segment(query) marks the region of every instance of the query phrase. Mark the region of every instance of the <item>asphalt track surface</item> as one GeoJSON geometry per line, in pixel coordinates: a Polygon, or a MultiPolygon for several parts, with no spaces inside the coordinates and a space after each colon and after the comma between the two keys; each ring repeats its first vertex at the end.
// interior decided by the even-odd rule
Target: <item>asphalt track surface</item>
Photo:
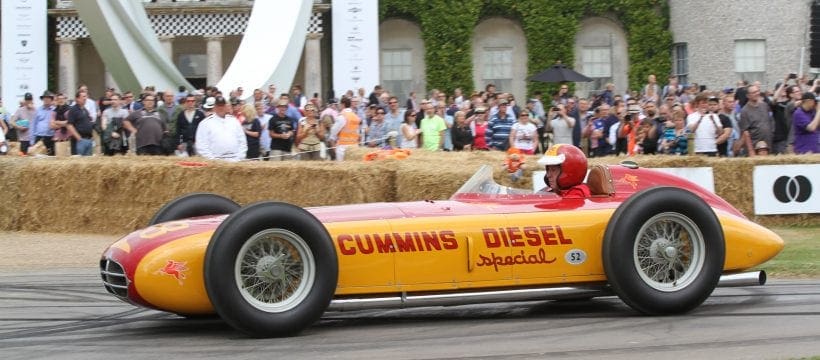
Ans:
{"type": "Polygon", "coordinates": [[[250,339],[235,331],[216,318],[187,319],[171,314],[135,307],[120,301],[105,293],[95,268],[37,271],[5,271],[0,274],[0,359],[47,359],[221,358],[242,359],[268,358],[297,359],[337,358],[346,359],[551,358],[666,359],[777,359],[820,355],[820,280],[774,280],[762,287],[720,288],[698,309],[684,316],[650,317],[637,315],[614,296],[586,301],[552,301],[349,312],[328,312],[319,322],[297,337],[274,339],[250,339]]]}

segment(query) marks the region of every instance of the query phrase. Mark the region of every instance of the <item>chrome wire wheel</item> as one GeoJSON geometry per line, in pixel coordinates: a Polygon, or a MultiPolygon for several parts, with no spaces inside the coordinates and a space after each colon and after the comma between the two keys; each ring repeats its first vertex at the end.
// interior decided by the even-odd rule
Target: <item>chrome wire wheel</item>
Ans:
{"type": "Polygon", "coordinates": [[[688,217],[676,212],[665,212],[656,215],[645,222],[637,234],[633,250],[634,265],[642,281],[655,290],[666,292],[678,291],[687,287],[697,279],[703,268],[705,259],[705,240],[697,225],[688,217]]]}
{"type": "Polygon", "coordinates": [[[313,285],[316,274],[316,263],[308,245],[303,238],[292,232],[282,229],[266,229],[255,234],[245,242],[237,254],[234,271],[236,284],[242,297],[252,306],[262,311],[270,313],[279,313],[287,311],[299,305],[308,296],[313,285]]]}

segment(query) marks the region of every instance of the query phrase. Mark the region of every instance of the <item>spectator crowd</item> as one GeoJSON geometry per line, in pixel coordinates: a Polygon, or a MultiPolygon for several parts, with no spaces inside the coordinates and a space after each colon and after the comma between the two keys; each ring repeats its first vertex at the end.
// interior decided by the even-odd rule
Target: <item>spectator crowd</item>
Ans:
{"type": "Polygon", "coordinates": [[[510,93],[498,92],[493,84],[468,94],[457,88],[451,95],[434,89],[422,100],[414,93],[402,100],[377,85],[369,95],[363,88],[324,102],[316,94],[308,100],[298,85],[277,95],[275,86],[254,90],[249,98],[240,87],[225,94],[213,87],[189,92],[185,87],[158,92],[149,85],[139,94],[108,89],[97,99],[91,97],[86,86],[80,86],[72,98],[47,91],[40,96],[41,104],[35,107],[33,94],[26,93],[18,108],[8,112],[0,101],[0,155],[10,151],[9,142],[17,141],[22,155],[37,147],[48,155],[67,154],[88,156],[97,153],[109,156],[120,154],[195,156],[229,161],[254,160],[343,160],[350,147],[423,149],[427,151],[507,151],[513,147],[523,154],[541,153],[552,144],[574,144],[591,157],[644,154],[699,155],[722,157],[734,157],[794,153],[820,153],[817,103],[820,98],[820,82],[789,74],[770,91],[763,91],[760,84],[738,81],[735,87],[714,90],[693,84],[679,84],[676,77],[670,76],[663,85],[651,74],[642,89],[616,95],[613,84],[607,84],[605,90],[590,97],[575,97],[567,84],[561,84],[557,92],[547,97],[536,91],[532,98],[519,102],[510,93]]]}

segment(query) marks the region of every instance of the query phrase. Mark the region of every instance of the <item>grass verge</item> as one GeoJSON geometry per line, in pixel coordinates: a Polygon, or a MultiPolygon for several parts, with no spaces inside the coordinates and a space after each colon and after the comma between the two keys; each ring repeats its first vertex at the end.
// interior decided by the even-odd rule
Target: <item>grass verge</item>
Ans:
{"type": "Polygon", "coordinates": [[[785,246],[782,252],[774,258],[760,266],[761,269],[765,269],[770,276],[777,278],[815,278],[820,277],[820,227],[782,227],[771,229],[785,240],[785,246]]]}

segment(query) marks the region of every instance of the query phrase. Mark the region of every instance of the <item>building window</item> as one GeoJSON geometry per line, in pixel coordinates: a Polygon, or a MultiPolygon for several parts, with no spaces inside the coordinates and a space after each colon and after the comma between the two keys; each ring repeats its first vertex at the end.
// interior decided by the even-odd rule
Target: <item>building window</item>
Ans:
{"type": "Polygon", "coordinates": [[[766,53],[765,40],[735,40],[735,71],[740,79],[751,82],[758,81],[764,82],[766,53]]]}
{"type": "Polygon", "coordinates": [[[207,78],[207,65],[208,63],[206,54],[183,54],[178,57],[177,67],[185,78],[207,78]]]}
{"type": "Polygon", "coordinates": [[[612,50],[610,46],[604,47],[583,47],[581,53],[583,74],[593,79],[592,85],[592,89],[596,89],[600,90],[605,88],[606,84],[612,82],[612,50]]]}
{"type": "Polygon", "coordinates": [[[382,85],[389,93],[403,98],[408,96],[412,86],[412,58],[410,49],[388,49],[381,51],[381,71],[382,85]]]}
{"type": "Polygon", "coordinates": [[[678,43],[673,46],[674,56],[674,74],[677,76],[679,84],[688,84],[688,52],[687,43],[678,43]]]}
{"type": "Polygon", "coordinates": [[[482,79],[485,87],[488,84],[495,84],[497,92],[512,91],[512,48],[483,48],[483,74],[482,79]]]}

